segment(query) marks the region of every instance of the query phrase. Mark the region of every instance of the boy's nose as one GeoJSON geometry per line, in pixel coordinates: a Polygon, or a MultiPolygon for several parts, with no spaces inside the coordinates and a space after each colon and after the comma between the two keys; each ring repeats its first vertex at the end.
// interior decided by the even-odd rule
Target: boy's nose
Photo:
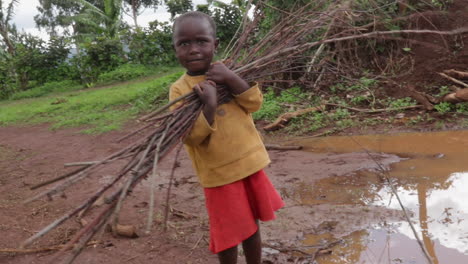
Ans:
{"type": "Polygon", "coordinates": [[[190,48],[189,50],[190,54],[194,54],[199,53],[199,49],[198,45],[194,44],[192,44],[191,43],[190,48]]]}

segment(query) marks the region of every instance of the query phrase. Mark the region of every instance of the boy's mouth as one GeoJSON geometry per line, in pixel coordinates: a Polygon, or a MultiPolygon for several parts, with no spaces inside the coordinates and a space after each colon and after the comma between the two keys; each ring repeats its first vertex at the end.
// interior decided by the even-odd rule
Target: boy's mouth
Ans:
{"type": "Polygon", "coordinates": [[[204,61],[202,60],[204,59],[193,59],[191,60],[186,61],[189,63],[196,62],[204,61]]]}

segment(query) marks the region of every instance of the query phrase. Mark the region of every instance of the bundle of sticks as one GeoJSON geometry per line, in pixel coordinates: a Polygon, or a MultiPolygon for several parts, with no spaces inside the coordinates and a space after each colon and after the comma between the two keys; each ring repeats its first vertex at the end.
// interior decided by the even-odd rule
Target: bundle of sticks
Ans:
{"type": "MultiPolygon", "coordinates": [[[[65,263],[72,263],[84,247],[95,235],[107,225],[117,226],[120,210],[129,192],[145,178],[150,177],[151,190],[147,232],[151,229],[154,200],[154,193],[159,161],[179,145],[190,131],[202,108],[202,104],[197,95],[192,92],[177,99],[141,118],[147,124],[120,139],[138,138],[133,143],[99,161],[85,163],[77,170],[33,187],[38,188],[52,183],[59,182],[56,186],[41,192],[26,201],[30,202],[45,197],[51,197],[61,193],[74,184],[95,174],[98,169],[112,163],[124,160],[124,164],[109,183],[102,184],[96,192],[72,210],[56,220],[22,243],[24,248],[73,217],[85,215],[99,198],[105,196],[107,202],[89,223],[79,230],[60,252],[73,248],[72,253],[66,258],[65,263]],[[171,111],[168,109],[176,103],[177,107],[171,111]]],[[[328,6],[327,1],[315,1],[313,5],[307,5],[297,9],[292,13],[283,13],[283,19],[262,36],[258,36],[258,26],[263,18],[262,7],[259,3],[255,8],[253,19],[249,19],[247,13],[234,41],[226,48],[228,56],[224,63],[232,70],[247,81],[254,81],[271,83],[273,78],[275,82],[290,81],[272,77],[282,73],[291,72],[310,73],[310,63],[314,61],[321,45],[362,38],[371,38],[398,33],[455,34],[467,32],[467,28],[448,32],[430,31],[397,31],[371,32],[337,37],[323,32],[335,19],[339,9],[340,1],[336,1],[335,8],[328,6]],[[310,39],[320,39],[315,42],[310,39]]],[[[217,87],[219,92],[219,105],[233,99],[223,87],[217,87]]]]}

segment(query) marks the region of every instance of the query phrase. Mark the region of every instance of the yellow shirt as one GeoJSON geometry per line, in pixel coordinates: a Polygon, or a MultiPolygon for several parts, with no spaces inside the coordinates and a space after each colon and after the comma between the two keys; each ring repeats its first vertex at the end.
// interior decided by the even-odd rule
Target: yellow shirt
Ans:
{"type": "MultiPolygon", "coordinates": [[[[225,185],[242,179],[254,173],[267,166],[270,161],[269,157],[261,138],[255,127],[251,114],[261,108],[263,97],[258,85],[255,85],[241,94],[235,96],[234,100],[217,107],[213,124],[210,126],[202,112],[197,119],[191,131],[184,141],[185,147],[191,159],[202,186],[206,188],[225,185]]],[[[169,96],[171,100],[192,91],[193,86],[205,80],[205,76],[190,76],[185,74],[171,86],[169,96]]]]}

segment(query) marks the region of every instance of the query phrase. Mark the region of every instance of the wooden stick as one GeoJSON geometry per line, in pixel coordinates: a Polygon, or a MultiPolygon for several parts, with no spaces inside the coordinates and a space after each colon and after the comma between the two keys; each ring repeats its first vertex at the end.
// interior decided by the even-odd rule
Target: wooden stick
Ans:
{"type": "Polygon", "coordinates": [[[165,138],[171,124],[170,122],[169,124],[167,124],[166,128],[157,145],[156,151],[155,152],[153,168],[151,178],[150,194],[149,209],[147,223],[146,230],[146,234],[149,234],[151,230],[153,220],[154,202],[155,197],[154,193],[156,186],[156,184],[157,168],[160,156],[160,151],[162,143],[165,138]]]}
{"type": "Polygon", "coordinates": [[[454,69],[449,69],[451,70],[444,70],[444,73],[449,74],[455,75],[459,78],[468,78],[468,72],[458,71],[454,69]]]}
{"type": "Polygon", "coordinates": [[[462,86],[466,88],[468,88],[468,84],[465,83],[459,80],[449,76],[443,73],[437,73],[440,75],[445,78],[462,86]]]}
{"type": "Polygon", "coordinates": [[[312,107],[308,108],[299,110],[292,112],[285,113],[281,115],[272,123],[263,127],[264,131],[270,131],[275,130],[281,127],[291,119],[298,116],[311,112],[320,111],[324,109],[324,105],[320,105],[322,106],[312,107]]]}
{"type": "Polygon", "coordinates": [[[273,144],[265,144],[265,148],[268,150],[300,150],[304,147],[300,146],[284,146],[273,144]]]}
{"type": "Polygon", "coordinates": [[[180,145],[176,153],[173,164],[170,176],[168,188],[166,198],[166,206],[164,216],[164,231],[167,231],[167,226],[169,209],[170,205],[169,201],[170,199],[170,194],[175,170],[177,166],[177,162],[179,154],[182,148],[183,144],[180,144],[180,145]]]}
{"type": "Polygon", "coordinates": [[[90,167],[93,164],[88,164],[83,167],[79,168],[78,169],[63,175],[41,183],[35,185],[30,187],[30,190],[34,190],[39,188],[56,182],[61,180],[72,176],[90,167]]]}
{"type": "MultiPolygon", "coordinates": [[[[58,245],[41,248],[33,248],[29,249],[19,248],[6,248],[0,249],[0,253],[6,253],[21,254],[38,253],[42,252],[55,251],[63,249],[66,245],[64,244],[62,245],[58,245]]],[[[86,246],[91,246],[96,245],[100,243],[99,241],[91,241],[86,244],[86,246]]]]}

